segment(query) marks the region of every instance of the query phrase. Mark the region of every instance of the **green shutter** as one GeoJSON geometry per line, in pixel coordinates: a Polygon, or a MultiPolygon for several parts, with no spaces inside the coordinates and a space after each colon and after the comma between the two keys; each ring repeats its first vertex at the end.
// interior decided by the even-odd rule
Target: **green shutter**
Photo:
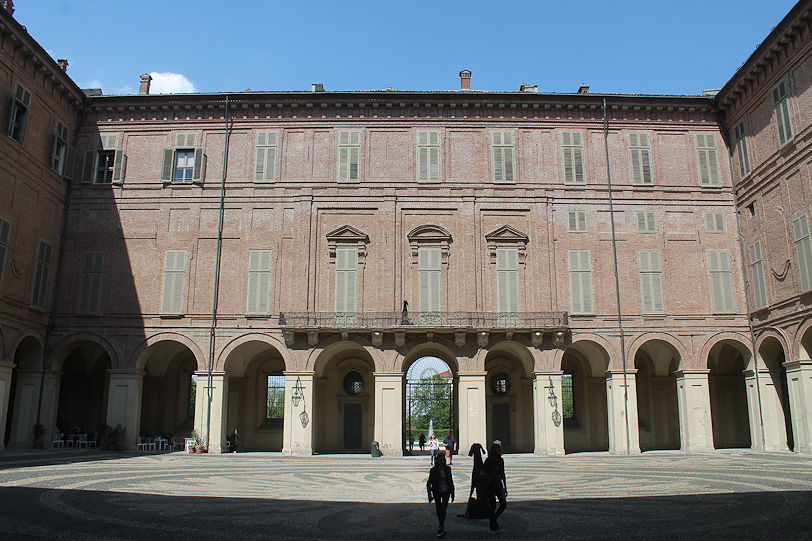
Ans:
{"type": "Polygon", "coordinates": [[[122,150],[116,150],[114,156],[114,165],[112,177],[112,182],[121,182],[124,178],[126,159],[122,150]]]}
{"type": "Polygon", "coordinates": [[[192,181],[200,181],[203,175],[205,158],[202,148],[194,148],[194,156],[193,177],[192,181]]]}
{"type": "Polygon", "coordinates": [[[161,176],[161,180],[169,182],[173,181],[172,180],[172,174],[174,170],[175,154],[175,150],[167,148],[163,150],[163,159],[161,176]]]}
{"type": "Polygon", "coordinates": [[[418,308],[420,312],[436,312],[441,310],[441,303],[442,289],[441,278],[442,274],[441,265],[441,249],[434,247],[418,248],[418,271],[419,291],[418,308]]]}
{"type": "Polygon", "coordinates": [[[798,266],[800,279],[801,291],[805,292],[812,289],[812,238],[810,238],[810,231],[807,215],[803,215],[793,220],[793,230],[798,260],[798,266]]]}

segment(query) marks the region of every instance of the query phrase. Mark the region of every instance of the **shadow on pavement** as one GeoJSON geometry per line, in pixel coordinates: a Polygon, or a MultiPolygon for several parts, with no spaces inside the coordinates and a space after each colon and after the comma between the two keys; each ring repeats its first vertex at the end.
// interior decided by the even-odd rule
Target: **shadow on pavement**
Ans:
{"type": "MultiPolygon", "coordinates": [[[[11,487],[0,487],[0,499],[3,503],[0,538],[38,537],[82,539],[107,538],[150,539],[212,539],[235,538],[291,539],[364,539],[432,537],[437,528],[433,504],[383,504],[269,499],[247,498],[181,497],[117,492],[11,487]]],[[[652,497],[526,501],[511,502],[501,520],[501,538],[538,539],[683,539],[728,538],[769,539],[808,536],[812,528],[812,491],[796,491],[652,497]]],[[[446,527],[449,537],[490,538],[487,520],[472,521],[456,516],[464,511],[464,502],[450,505],[446,527]]]]}
{"type": "Polygon", "coordinates": [[[105,451],[81,449],[48,449],[38,450],[27,449],[23,450],[8,450],[0,451],[0,471],[18,468],[69,464],[122,459],[137,456],[145,456],[141,453],[121,453],[113,451],[105,451]]]}

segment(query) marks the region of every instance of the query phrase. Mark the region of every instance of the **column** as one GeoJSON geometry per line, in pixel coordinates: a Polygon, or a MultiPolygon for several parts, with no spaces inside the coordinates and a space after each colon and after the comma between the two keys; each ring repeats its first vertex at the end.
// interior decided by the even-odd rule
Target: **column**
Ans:
{"type": "Polygon", "coordinates": [[[562,400],[562,371],[551,371],[549,372],[536,372],[533,382],[534,432],[535,441],[534,454],[545,456],[564,456],[564,451],[562,400]]]}
{"type": "MultiPolygon", "coordinates": [[[[13,398],[9,396],[11,386],[11,382],[13,374],[13,369],[16,365],[10,362],[0,362],[0,435],[6,434],[6,421],[7,421],[9,405],[13,398]]],[[[0,438],[0,449],[5,449],[4,438],[0,438]]]]}
{"type": "Polygon", "coordinates": [[[120,425],[125,429],[124,436],[126,450],[135,450],[140,428],[141,402],[143,383],[143,372],[136,370],[124,370],[108,369],[109,383],[107,418],[106,423],[114,428],[120,425]]]}
{"type": "Polygon", "coordinates": [[[636,369],[630,369],[625,371],[625,384],[623,370],[611,370],[606,372],[608,429],[609,435],[609,451],[613,454],[640,454],[636,390],[635,379],[636,369]]]}
{"type": "Polygon", "coordinates": [[[787,378],[795,451],[799,453],[812,454],[812,360],[798,360],[784,362],[787,378]]]}
{"type": "Polygon", "coordinates": [[[284,455],[313,455],[313,429],[314,403],[314,372],[310,372],[284,372],[285,378],[285,406],[284,413],[283,446],[282,451],[284,455]]]}
{"type": "Polygon", "coordinates": [[[207,447],[209,453],[220,454],[224,448],[226,433],[225,423],[227,419],[227,400],[225,399],[228,395],[226,372],[211,372],[211,382],[207,371],[199,371],[196,388],[195,419],[195,428],[207,447]]]}
{"type": "Polygon", "coordinates": [[[459,374],[458,389],[459,449],[460,454],[465,456],[473,443],[480,443],[484,448],[488,448],[486,425],[487,414],[486,409],[485,388],[486,372],[468,372],[459,374]]]}
{"type": "Polygon", "coordinates": [[[374,373],[375,389],[375,405],[374,438],[378,443],[384,456],[403,456],[403,373],[374,373]]]}
{"type": "Polygon", "coordinates": [[[752,448],[756,450],[771,451],[787,451],[787,437],[783,411],[778,390],[775,386],[769,370],[759,366],[757,379],[755,370],[744,370],[751,431],[752,448]],[[761,407],[759,411],[759,400],[761,407]]]}
{"type": "Polygon", "coordinates": [[[677,387],[681,450],[687,452],[712,451],[714,447],[710,405],[709,378],[710,369],[687,369],[675,372],[677,387]]]}

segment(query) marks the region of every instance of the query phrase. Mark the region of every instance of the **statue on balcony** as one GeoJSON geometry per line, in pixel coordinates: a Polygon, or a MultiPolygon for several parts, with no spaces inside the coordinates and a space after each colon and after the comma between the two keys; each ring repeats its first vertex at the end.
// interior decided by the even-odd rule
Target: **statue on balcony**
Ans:
{"type": "Polygon", "coordinates": [[[403,303],[402,315],[401,320],[401,325],[408,325],[410,324],[408,314],[408,301],[404,300],[403,303]]]}

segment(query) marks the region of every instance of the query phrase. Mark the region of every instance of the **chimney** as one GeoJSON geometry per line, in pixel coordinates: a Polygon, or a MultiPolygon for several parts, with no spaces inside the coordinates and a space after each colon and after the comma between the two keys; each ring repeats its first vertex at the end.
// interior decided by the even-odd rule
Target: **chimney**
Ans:
{"type": "Polygon", "coordinates": [[[149,94],[150,90],[150,85],[153,78],[148,74],[142,74],[140,81],[139,94],[149,94]]]}
{"type": "Polygon", "coordinates": [[[585,94],[589,93],[589,85],[585,84],[582,84],[579,88],[577,92],[579,94],[585,94]]]}
{"type": "Polygon", "coordinates": [[[461,90],[470,90],[470,86],[471,72],[470,70],[463,70],[459,73],[460,79],[460,85],[461,90]]]}
{"type": "Polygon", "coordinates": [[[520,87],[520,92],[538,92],[538,86],[527,83],[522,83],[520,87]]]}
{"type": "Polygon", "coordinates": [[[13,15],[15,8],[14,10],[14,5],[13,0],[2,0],[2,2],[0,2],[0,7],[1,7],[6,10],[9,15],[9,16],[13,15]]]}
{"type": "Polygon", "coordinates": [[[324,92],[324,85],[320,83],[313,83],[311,86],[311,91],[314,92],[324,92]]]}
{"type": "Polygon", "coordinates": [[[65,72],[67,72],[68,64],[69,64],[67,59],[59,59],[58,58],[57,63],[60,69],[61,69],[65,72]]]}

